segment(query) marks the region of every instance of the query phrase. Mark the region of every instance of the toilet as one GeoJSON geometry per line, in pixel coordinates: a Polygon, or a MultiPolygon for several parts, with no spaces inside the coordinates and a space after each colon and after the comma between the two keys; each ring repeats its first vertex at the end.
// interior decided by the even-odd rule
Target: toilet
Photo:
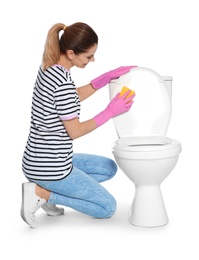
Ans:
{"type": "Polygon", "coordinates": [[[162,77],[154,71],[148,68],[138,67],[132,69],[126,74],[121,76],[117,79],[112,80],[109,84],[110,100],[125,86],[135,91],[136,95],[134,99],[134,103],[129,111],[113,118],[114,125],[117,133],[118,139],[112,145],[112,152],[119,167],[123,172],[134,184],[135,192],[129,215],[129,222],[133,225],[141,227],[157,227],[166,225],[169,221],[160,186],[163,181],[172,171],[176,165],[181,151],[181,143],[177,140],[166,136],[167,131],[171,117],[172,109],[171,97],[172,93],[172,77],[162,77]]]}

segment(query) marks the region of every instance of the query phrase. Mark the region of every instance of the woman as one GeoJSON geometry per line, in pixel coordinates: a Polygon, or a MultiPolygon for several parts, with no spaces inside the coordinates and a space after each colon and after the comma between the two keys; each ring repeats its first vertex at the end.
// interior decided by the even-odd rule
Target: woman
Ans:
{"type": "Polygon", "coordinates": [[[64,213],[64,209],[56,206],[56,204],[67,206],[86,214],[98,218],[110,218],[114,213],[116,209],[116,202],[113,196],[99,183],[112,178],[117,171],[117,167],[114,161],[106,157],[87,154],[79,154],[73,153],[73,140],[86,134],[94,130],[113,117],[129,110],[133,103],[132,99],[133,95],[127,98],[128,92],[121,97],[117,94],[115,98],[110,102],[106,109],[93,118],[83,122],[79,121],[80,113],[80,102],[84,100],[109,83],[113,78],[117,78],[128,71],[135,66],[121,67],[106,73],[93,80],[87,85],[77,88],[72,80],[70,70],[74,66],[80,68],[84,68],[90,62],[94,62],[94,57],[98,44],[98,37],[92,28],[86,24],[78,22],[69,26],[59,23],[52,26],[48,33],[44,50],[42,64],[39,69],[33,93],[30,131],[23,157],[22,168],[25,175],[29,182],[22,183],[22,195],[21,216],[26,223],[31,227],[36,227],[35,214],[37,210],[41,207],[50,215],[60,215],[64,213]],[[63,32],[61,37],[58,36],[63,32]]]}

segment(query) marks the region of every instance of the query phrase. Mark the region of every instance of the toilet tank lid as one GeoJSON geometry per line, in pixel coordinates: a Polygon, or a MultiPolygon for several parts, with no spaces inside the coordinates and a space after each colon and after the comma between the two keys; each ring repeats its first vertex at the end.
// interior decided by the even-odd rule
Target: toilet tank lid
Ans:
{"type": "Polygon", "coordinates": [[[164,81],[172,81],[173,79],[173,77],[171,76],[160,76],[162,77],[164,81]]]}

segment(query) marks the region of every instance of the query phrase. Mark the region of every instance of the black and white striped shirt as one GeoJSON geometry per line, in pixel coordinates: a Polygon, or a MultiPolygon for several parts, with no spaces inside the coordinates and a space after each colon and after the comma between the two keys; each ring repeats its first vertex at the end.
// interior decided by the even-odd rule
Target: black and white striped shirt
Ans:
{"type": "Polygon", "coordinates": [[[25,149],[22,162],[22,168],[25,175],[29,180],[60,180],[69,174],[72,169],[73,145],[73,141],[67,133],[63,124],[62,120],[69,120],[76,117],[79,117],[80,113],[80,102],[76,87],[71,77],[70,71],[68,71],[59,65],[55,65],[44,71],[40,68],[39,69],[34,89],[32,101],[31,122],[30,131],[27,143],[25,149]]]}

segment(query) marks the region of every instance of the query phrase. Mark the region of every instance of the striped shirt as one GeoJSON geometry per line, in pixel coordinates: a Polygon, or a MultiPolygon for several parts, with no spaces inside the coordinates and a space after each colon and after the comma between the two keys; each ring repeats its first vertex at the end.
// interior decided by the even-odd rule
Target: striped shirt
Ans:
{"type": "Polygon", "coordinates": [[[69,120],[80,116],[80,100],[74,83],[71,77],[70,71],[68,71],[59,65],[55,65],[44,71],[40,67],[39,69],[33,93],[32,103],[30,131],[25,149],[22,162],[22,168],[25,175],[29,180],[59,180],[67,176],[72,171],[73,141],[68,134],[63,124],[62,120],[69,120]]]}

